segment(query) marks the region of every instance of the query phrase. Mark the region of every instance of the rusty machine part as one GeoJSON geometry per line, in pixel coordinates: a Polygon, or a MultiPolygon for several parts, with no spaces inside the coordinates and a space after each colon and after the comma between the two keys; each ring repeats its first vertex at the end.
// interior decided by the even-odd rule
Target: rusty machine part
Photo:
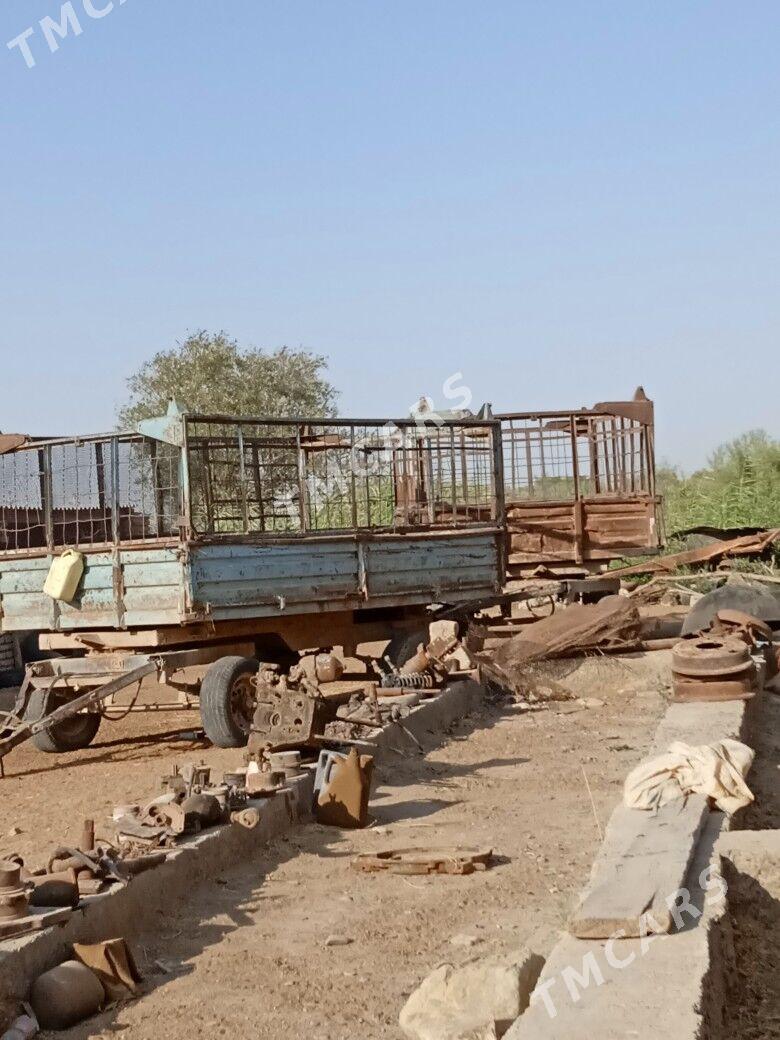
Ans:
{"type": "Polygon", "coordinates": [[[318,685],[306,677],[301,667],[290,670],[289,676],[277,675],[273,670],[261,668],[256,677],[256,707],[251,727],[247,749],[250,757],[266,751],[293,750],[302,746],[315,744],[314,738],[324,732],[325,725],[335,717],[335,706],[325,701],[320,694],[318,685]]]}
{"type": "Polygon", "coordinates": [[[28,886],[21,879],[22,866],[18,861],[4,860],[0,862],[0,920],[14,920],[26,916],[29,902],[28,886]]]}
{"type": "Polygon", "coordinates": [[[249,795],[255,797],[271,797],[284,786],[286,778],[284,771],[267,768],[254,771],[248,771],[246,778],[246,790],[249,795]]]}
{"type": "Polygon", "coordinates": [[[286,780],[293,779],[303,774],[301,752],[294,750],[275,752],[269,754],[269,759],[271,770],[283,772],[286,780]]]}
{"type": "Polygon", "coordinates": [[[257,827],[260,821],[260,812],[255,806],[241,810],[232,812],[230,816],[231,823],[239,825],[247,829],[253,829],[257,827]]]}
{"type": "Polygon", "coordinates": [[[674,672],[690,677],[696,677],[716,675],[721,676],[741,673],[751,662],[749,647],[742,641],[733,637],[721,638],[707,634],[694,639],[681,641],[674,647],[672,666],[674,672]]]}
{"type": "Polygon", "coordinates": [[[203,793],[191,794],[179,806],[186,817],[194,817],[201,827],[207,827],[220,822],[224,814],[218,798],[211,794],[203,793]]]}
{"type": "Polygon", "coordinates": [[[733,635],[723,637],[707,633],[696,638],[682,641],[674,647],[672,660],[673,686],[672,700],[676,702],[697,701],[722,701],[751,698],[755,695],[756,670],[750,651],[750,646],[742,639],[733,635]]]}
{"type": "Polygon", "coordinates": [[[211,768],[202,763],[198,765],[190,763],[180,768],[175,764],[172,774],[161,777],[161,786],[164,791],[168,791],[180,797],[185,797],[210,785],[211,768]]]}
{"type": "MultiPolygon", "coordinates": [[[[435,685],[435,680],[433,675],[429,672],[422,673],[410,673],[386,674],[382,676],[379,686],[381,690],[388,689],[396,690],[400,688],[407,689],[432,689],[435,685]]],[[[382,696],[385,694],[381,693],[378,695],[382,696]]]]}
{"type": "Polygon", "coordinates": [[[342,676],[344,672],[344,665],[342,661],[332,653],[317,653],[314,658],[314,673],[317,681],[321,683],[328,683],[338,681],[342,676]]]}
{"type": "Polygon", "coordinates": [[[175,802],[152,804],[146,808],[145,815],[151,823],[167,829],[175,835],[180,835],[193,832],[200,829],[201,819],[199,814],[191,810],[185,810],[183,803],[175,802]]]}
{"type": "Polygon", "coordinates": [[[452,847],[432,847],[430,848],[411,848],[391,849],[375,853],[363,853],[353,858],[352,865],[355,870],[371,872],[384,871],[395,874],[414,875],[444,874],[463,875],[486,870],[490,865],[493,853],[490,848],[452,847]]]}
{"type": "Polygon", "coordinates": [[[46,874],[30,876],[29,880],[33,886],[29,898],[29,905],[35,907],[69,907],[74,908],[78,905],[80,898],[80,889],[79,882],[75,877],[75,872],[68,871],[55,874],[46,874]]]}
{"type": "Polygon", "coordinates": [[[423,673],[429,670],[431,666],[431,661],[426,650],[421,644],[415,654],[410,657],[408,661],[400,667],[399,671],[405,675],[423,673]]]}
{"type": "Polygon", "coordinates": [[[743,640],[746,644],[764,654],[767,680],[774,678],[780,670],[780,647],[775,648],[773,630],[767,622],[741,610],[726,608],[719,610],[709,628],[709,632],[716,635],[732,636],[743,640]]]}
{"type": "Polygon", "coordinates": [[[706,630],[708,634],[717,635],[734,635],[754,647],[758,643],[772,643],[773,638],[772,627],[751,614],[746,614],[744,610],[734,610],[724,607],[712,620],[706,630]]]}
{"type": "Polygon", "coordinates": [[[711,633],[723,631],[727,634],[733,634],[743,637],[743,633],[753,644],[760,641],[772,642],[773,638],[772,628],[767,622],[742,611],[724,608],[717,613],[716,618],[710,628],[711,633]]]}
{"type": "Polygon", "coordinates": [[[94,1014],[105,1004],[106,998],[103,985],[96,974],[79,961],[71,960],[60,964],[39,976],[32,985],[29,1002],[42,1029],[51,1030],[63,1030],[94,1014]]]}

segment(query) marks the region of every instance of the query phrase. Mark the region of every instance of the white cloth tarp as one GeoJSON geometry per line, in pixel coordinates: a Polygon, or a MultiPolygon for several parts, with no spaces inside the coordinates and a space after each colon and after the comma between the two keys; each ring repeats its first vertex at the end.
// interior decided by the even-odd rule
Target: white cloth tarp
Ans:
{"type": "Polygon", "coordinates": [[[640,763],[627,777],[624,786],[624,805],[629,808],[652,811],[670,801],[694,793],[705,795],[713,799],[717,807],[729,815],[753,801],[753,796],[745,781],[754,757],[754,751],[743,743],[732,739],[724,739],[709,745],[691,746],[681,742],[671,744],[667,753],[640,763]]]}

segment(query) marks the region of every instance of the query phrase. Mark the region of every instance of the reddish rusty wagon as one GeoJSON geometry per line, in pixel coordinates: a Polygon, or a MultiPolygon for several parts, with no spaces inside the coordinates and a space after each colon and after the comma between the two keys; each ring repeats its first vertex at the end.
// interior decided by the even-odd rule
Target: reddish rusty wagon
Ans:
{"type": "Polygon", "coordinates": [[[639,390],[633,401],[600,403],[590,409],[497,414],[501,423],[507,547],[507,580],[527,577],[542,568],[557,574],[595,573],[605,569],[612,559],[658,553],[662,541],[655,478],[653,403],[639,390]]]}

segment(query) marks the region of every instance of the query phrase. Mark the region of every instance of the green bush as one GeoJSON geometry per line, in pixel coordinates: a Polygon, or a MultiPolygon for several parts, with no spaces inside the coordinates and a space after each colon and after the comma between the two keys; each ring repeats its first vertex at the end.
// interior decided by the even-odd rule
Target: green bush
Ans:
{"type": "Polygon", "coordinates": [[[657,472],[658,490],[663,495],[667,537],[693,526],[742,527],[780,527],[780,440],[770,437],[764,429],[749,432],[718,448],[709,459],[707,467],[688,476],[673,467],[663,466],[657,472]]]}

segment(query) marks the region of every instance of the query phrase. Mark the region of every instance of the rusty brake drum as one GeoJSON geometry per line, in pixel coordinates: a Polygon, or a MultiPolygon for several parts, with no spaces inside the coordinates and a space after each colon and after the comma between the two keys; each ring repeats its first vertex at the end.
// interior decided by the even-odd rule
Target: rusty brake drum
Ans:
{"type": "Polygon", "coordinates": [[[674,672],[684,676],[697,677],[709,677],[735,675],[748,670],[753,666],[748,645],[741,639],[731,636],[722,638],[706,635],[694,639],[683,640],[674,647],[672,667],[674,672]]]}

